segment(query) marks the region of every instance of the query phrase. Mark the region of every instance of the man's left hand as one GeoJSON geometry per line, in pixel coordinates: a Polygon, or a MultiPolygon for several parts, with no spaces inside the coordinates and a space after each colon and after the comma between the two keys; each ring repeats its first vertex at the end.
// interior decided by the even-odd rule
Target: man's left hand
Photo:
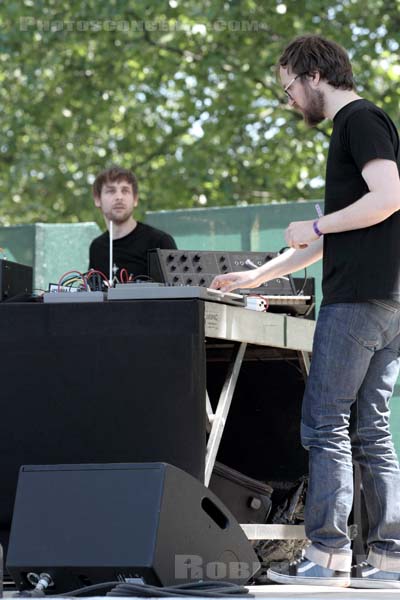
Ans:
{"type": "Polygon", "coordinates": [[[302,221],[294,222],[290,223],[285,233],[285,239],[288,246],[292,248],[299,249],[303,249],[307,247],[312,242],[318,239],[318,235],[314,232],[313,225],[314,221],[310,220],[308,221],[302,221]]]}

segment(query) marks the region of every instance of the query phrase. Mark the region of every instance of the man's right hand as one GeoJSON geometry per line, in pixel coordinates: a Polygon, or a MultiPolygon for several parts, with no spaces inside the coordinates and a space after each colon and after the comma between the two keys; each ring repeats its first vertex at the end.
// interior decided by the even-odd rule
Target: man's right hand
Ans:
{"type": "Polygon", "coordinates": [[[219,275],[214,278],[209,287],[212,289],[217,289],[223,292],[228,292],[240,288],[254,288],[260,285],[258,269],[254,270],[228,273],[223,275],[219,275]]]}

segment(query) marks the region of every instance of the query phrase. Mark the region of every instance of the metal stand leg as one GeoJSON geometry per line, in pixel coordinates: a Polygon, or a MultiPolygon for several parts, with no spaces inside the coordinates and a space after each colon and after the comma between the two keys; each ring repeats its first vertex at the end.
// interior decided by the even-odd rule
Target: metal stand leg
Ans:
{"type": "Polygon", "coordinates": [[[208,486],[214,466],[218,450],[229,411],[233,395],[247,345],[245,342],[240,344],[235,357],[231,364],[222,390],[220,395],[215,413],[213,413],[209,399],[207,394],[206,402],[208,419],[211,424],[211,428],[207,446],[205,470],[205,486],[208,486]]]}
{"type": "Polygon", "coordinates": [[[207,416],[206,427],[207,433],[211,433],[212,424],[214,417],[214,415],[209,397],[207,390],[206,393],[206,412],[207,416]]]}
{"type": "Polygon", "coordinates": [[[306,381],[309,374],[310,366],[310,359],[311,361],[310,353],[305,351],[298,351],[298,355],[301,371],[302,369],[304,380],[306,381]]]}
{"type": "MultiPolygon", "coordinates": [[[[235,357],[230,366],[218,403],[215,413],[213,413],[208,394],[206,396],[206,405],[208,421],[208,429],[211,428],[207,447],[205,474],[205,485],[208,486],[216,458],[230,406],[246,347],[246,343],[241,343],[235,357]]],[[[254,525],[246,524],[241,525],[249,540],[272,539],[306,539],[304,525],[268,524],[258,524],[254,525]]],[[[305,381],[309,373],[310,363],[310,353],[305,351],[299,351],[298,354],[300,366],[302,370],[305,381]]]]}

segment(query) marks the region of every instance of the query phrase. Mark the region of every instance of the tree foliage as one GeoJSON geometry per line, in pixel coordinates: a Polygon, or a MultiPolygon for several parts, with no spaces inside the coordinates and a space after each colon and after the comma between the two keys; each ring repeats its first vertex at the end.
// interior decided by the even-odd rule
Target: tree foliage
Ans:
{"type": "Polygon", "coordinates": [[[284,46],[295,36],[305,33],[319,33],[344,44],[351,56],[359,93],[383,107],[400,126],[399,87],[400,0],[204,0],[200,3],[193,0],[67,0],[7,0],[0,14],[0,90],[2,139],[0,143],[1,195],[0,223],[91,220],[97,216],[91,201],[90,183],[97,172],[113,162],[135,169],[140,181],[141,210],[150,210],[267,202],[277,200],[321,197],[330,124],[307,130],[300,116],[287,107],[275,74],[275,64],[284,46]]]}

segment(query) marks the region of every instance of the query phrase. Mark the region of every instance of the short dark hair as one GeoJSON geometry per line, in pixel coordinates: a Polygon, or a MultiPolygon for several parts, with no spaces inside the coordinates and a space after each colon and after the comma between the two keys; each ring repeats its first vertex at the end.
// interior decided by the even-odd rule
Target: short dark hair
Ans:
{"type": "Polygon", "coordinates": [[[344,48],[335,42],[326,39],[317,35],[305,35],[296,38],[286,47],[279,59],[278,63],[278,67],[288,68],[296,75],[311,75],[316,72],[333,87],[346,90],[352,90],[355,86],[350,60],[344,48]]]}
{"type": "Polygon", "coordinates": [[[110,182],[114,182],[127,181],[132,187],[133,193],[136,198],[138,195],[138,182],[135,174],[131,170],[120,167],[115,164],[99,173],[96,178],[93,185],[93,193],[95,197],[100,197],[103,185],[110,182]]]}

